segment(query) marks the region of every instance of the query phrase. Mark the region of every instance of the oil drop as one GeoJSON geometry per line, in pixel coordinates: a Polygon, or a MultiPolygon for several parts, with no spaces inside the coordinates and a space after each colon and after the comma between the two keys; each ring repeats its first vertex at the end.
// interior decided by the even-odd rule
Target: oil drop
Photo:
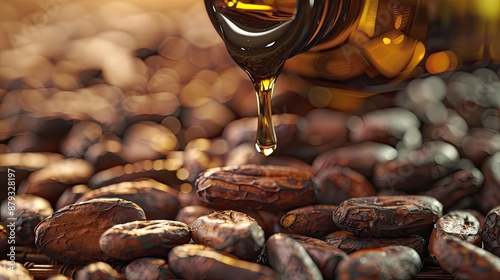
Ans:
{"type": "Polygon", "coordinates": [[[257,132],[256,147],[257,151],[265,156],[269,156],[273,153],[277,146],[277,142],[276,137],[274,126],[272,122],[272,97],[276,78],[270,78],[259,81],[255,84],[257,101],[258,109],[258,123],[257,132]]]}

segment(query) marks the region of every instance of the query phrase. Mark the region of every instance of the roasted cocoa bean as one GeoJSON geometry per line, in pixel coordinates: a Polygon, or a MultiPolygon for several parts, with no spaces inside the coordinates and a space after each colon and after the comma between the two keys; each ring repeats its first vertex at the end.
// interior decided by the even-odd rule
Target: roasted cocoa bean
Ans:
{"type": "Polygon", "coordinates": [[[337,206],[333,205],[312,205],[294,209],[288,212],[281,217],[280,223],[285,229],[291,233],[314,237],[320,237],[339,229],[333,221],[332,216],[337,206]]]}
{"type": "Polygon", "coordinates": [[[361,250],[378,248],[388,246],[397,245],[406,246],[412,248],[420,255],[423,261],[427,256],[427,243],[425,239],[417,235],[413,235],[405,237],[389,238],[363,238],[355,236],[352,232],[342,230],[326,235],[321,239],[330,245],[340,249],[346,253],[350,253],[361,250]]]}
{"type": "Polygon", "coordinates": [[[320,184],[319,192],[317,196],[317,203],[324,204],[332,204],[337,205],[348,198],[359,197],[373,196],[377,194],[377,192],[369,181],[365,177],[353,170],[347,167],[333,166],[335,167],[328,167],[317,172],[317,177],[320,184]]]}
{"type": "Polygon", "coordinates": [[[285,210],[311,204],[316,201],[316,193],[318,189],[318,184],[316,178],[310,173],[293,167],[277,166],[244,165],[238,166],[219,168],[212,168],[201,173],[196,182],[197,194],[201,200],[212,205],[222,205],[226,207],[245,207],[272,211],[279,210],[285,210]]]}
{"type": "Polygon", "coordinates": [[[225,166],[232,166],[253,164],[258,165],[268,165],[289,166],[294,167],[305,170],[312,171],[312,167],[307,163],[297,158],[293,157],[281,156],[277,156],[267,157],[259,153],[255,148],[255,143],[243,143],[232,149],[228,151],[228,153],[226,157],[225,166]]]}
{"type": "Polygon", "coordinates": [[[479,193],[475,198],[478,206],[481,211],[485,214],[500,204],[500,168],[497,167],[500,165],[500,152],[497,152],[488,158],[484,163],[482,167],[482,171],[484,176],[484,183],[479,193]]]}
{"type": "Polygon", "coordinates": [[[338,248],[330,245],[322,240],[310,237],[300,235],[292,234],[287,234],[292,238],[296,240],[301,244],[317,266],[320,270],[322,274],[324,279],[334,279],[336,269],[339,263],[348,256],[345,252],[338,248]]]}
{"type": "Polygon", "coordinates": [[[148,220],[146,221],[135,221],[127,223],[115,225],[104,232],[99,239],[99,246],[103,252],[116,259],[131,260],[144,257],[165,257],[174,246],[188,243],[191,239],[191,233],[188,226],[181,222],[166,220],[148,220]]]}
{"type": "Polygon", "coordinates": [[[70,204],[73,204],[77,202],[82,196],[88,192],[92,191],[91,190],[88,186],[83,184],[79,184],[65,190],[61,195],[57,201],[55,208],[57,210],[62,208],[70,204]]]}
{"type": "MultiPolygon", "coordinates": [[[[27,194],[19,194],[15,196],[15,206],[17,212],[23,209],[38,214],[42,217],[47,217],[53,214],[54,211],[49,201],[41,197],[35,195],[27,194]]],[[[9,200],[6,199],[2,201],[0,208],[1,210],[1,217],[4,222],[10,217],[8,209],[9,200]]]]}
{"type": "Polygon", "coordinates": [[[396,149],[388,145],[374,142],[363,142],[341,147],[324,152],[318,155],[314,160],[312,164],[313,171],[317,174],[328,167],[338,166],[347,167],[361,174],[366,177],[371,177],[373,174],[373,168],[375,165],[384,163],[396,159],[398,153],[396,149]]]}
{"type": "Polygon", "coordinates": [[[90,121],[81,121],[74,124],[70,130],[67,136],[64,140],[61,146],[61,150],[64,155],[68,157],[83,158],[84,155],[88,147],[97,142],[98,142],[103,133],[102,127],[98,123],[90,121]]]}
{"type": "Polygon", "coordinates": [[[179,279],[171,270],[168,265],[166,260],[158,258],[140,258],[131,262],[126,266],[125,271],[125,275],[128,280],[156,280],[179,279]]]}
{"type": "Polygon", "coordinates": [[[387,196],[375,197],[353,198],[347,200],[339,204],[333,215],[334,222],[342,229],[350,231],[356,235],[362,237],[402,237],[414,234],[422,234],[426,237],[431,232],[434,224],[438,218],[442,216],[442,207],[441,203],[432,197],[406,195],[408,196],[387,196]]]}
{"type": "Polygon", "coordinates": [[[421,193],[423,195],[434,197],[443,204],[443,209],[445,213],[454,205],[462,199],[470,195],[479,191],[484,181],[484,177],[482,173],[479,169],[474,167],[468,168],[460,169],[434,183],[429,190],[421,193]]]}
{"type": "Polygon", "coordinates": [[[456,148],[452,145],[448,143],[440,141],[425,142],[420,149],[414,151],[403,157],[385,163],[379,164],[375,167],[373,180],[375,185],[379,188],[392,188],[409,192],[424,191],[430,188],[433,182],[451,173],[459,160],[459,154],[456,148]]]}
{"type": "MultiPolygon", "coordinates": [[[[24,180],[28,178],[31,173],[44,167],[56,161],[58,161],[64,158],[61,154],[53,153],[31,153],[27,152],[23,153],[18,153],[12,152],[10,153],[0,153],[0,179],[3,183],[8,181],[8,169],[14,170],[16,175],[14,179],[15,179],[16,186],[21,186],[24,180]]],[[[7,198],[8,188],[2,188],[0,191],[0,200],[7,198]]]]}
{"type": "Polygon", "coordinates": [[[471,128],[469,132],[466,136],[461,143],[461,147],[460,151],[463,157],[465,157],[471,160],[478,166],[482,166],[486,159],[496,152],[500,152],[500,147],[498,144],[500,141],[500,132],[493,130],[484,128],[474,127],[476,128],[471,128]]]}
{"type": "Polygon", "coordinates": [[[340,262],[336,272],[337,279],[410,279],[420,271],[422,265],[422,261],[416,251],[409,247],[396,245],[372,249],[366,249],[355,252],[351,254],[344,260],[340,262]]]}
{"type": "Polygon", "coordinates": [[[318,267],[301,244],[297,241],[285,234],[277,233],[268,238],[265,248],[266,255],[270,265],[273,269],[282,274],[283,279],[323,279],[321,272],[318,267]]]}
{"type": "Polygon", "coordinates": [[[105,231],[115,225],[135,221],[140,221],[146,219],[144,211],[136,204],[131,202],[120,199],[103,198],[91,200],[69,205],[57,211],[37,225],[35,229],[35,243],[42,253],[48,256],[59,260],[65,263],[89,263],[95,261],[108,261],[112,259],[99,248],[99,238],[105,231]]]}
{"type": "Polygon", "coordinates": [[[122,165],[126,165],[128,161],[124,159],[121,153],[123,146],[121,142],[121,138],[115,134],[110,132],[106,132],[100,137],[99,142],[93,144],[88,147],[83,157],[89,162],[93,165],[96,173],[105,170],[109,169],[116,166],[122,165]]]}
{"type": "Polygon", "coordinates": [[[500,278],[500,258],[485,250],[451,235],[443,235],[433,241],[433,254],[431,256],[439,266],[459,279],[496,279],[500,278]]]}
{"type": "Polygon", "coordinates": [[[167,153],[178,148],[179,143],[177,138],[171,130],[160,124],[148,121],[145,121],[136,123],[128,127],[123,136],[123,148],[121,153],[128,162],[137,162],[143,160],[152,160],[164,158],[167,153]]]}
{"type": "Polygon", "coordinates": [[[484,223],[482,227],[482,238],[484,246],[484,249],[494,254],[495,255],[500,257],[500,206],[498,206],[489,211],[485,218],[484,223]]]}
{"type": "Polygon", "coordinates": [[[196,244],[186,244],[175,247],[171,250],[168,256],[168,262],[173,272],[181,278],[188,280],[209,279],[226,280],[233,280],[237,274],[237,279],[248,280],[259,279],[266,280],[281,279],[278,274],[270,268],[262,265],[234,258],[226,254],[221,253],[207,246],[196,244]]]}
{"type": "Polygon", "coordinates": [[[264,245],[265,239],[264,232],[255,219],[241,212],[230,210],[225,210],[221,211],[215,211],[209,214],[200,217],[191,224],[192,238],[194,242],[211,247],[219,251],[229,253],[245,260],[251,260],[255,259],[264,245]]]}
{"type": "Polygon", "coordinates": [[[84,194],[77,202],[85,201],[98,198],[119,198],[134,202],[142,208],[146,214],[146,217],[151,220],[160,219],[174,219],[177,214],[180,204],[179,200],[177,198],[179,191],[167,185],[158,182],[150,179],[146,180],[119,183],[93,190],[84,194]]]}
{"type": "Polygon", "coordinates": [[[42,220],[46,218],[46,216],[42,216],[38,213],[32,212],[26,209],[21,209],[16,211],[15,232],[16,233],[15,238],[15,244],[25,246],[33,246],[35,241],[35,233],[34,229],[42,220]]]}
{"type": "Polygon", "coordinates": [[[434,255],[439,254],[434,250],[443,249],[437,247],[435,243],[436,239],[442,238],[443,235],[448,235],[453,236],[482,248],[481,228],[478,220],[470,213],[466,211],[456,210],[455,211],[449,212],[437,220],[429,240],[429,251],[430,255],[434,255]]]}
{"type": "Polygon", "coordinates": [[[48,200],[54,208],[60,195],[68,188],[74,185],[79,184],[86,183],[93,173],[93,167],[85,160],[73,158],[69,158],[54,162],[41,169],[31,173],[27,180],[20,185],[18,192],[20,194],[30,194],[42,197],[48,200]]]}
{"type": "Polygon", "coordinates": [[[190,206],[187,206],[180,209],[177,214],[175,218],[176,221],[178,221],[182,222],[186,224],[190,227],[194,221],[200,217],[208,214],[216,210],[213,209],[208,207],[207,207],[199,205],[194,205],[190,206]]]}
{"type": "Polygon", "coordinates": [[[168,159],[146,160],[112,167],[96,173],[89,180],[88,185],[91,189],[95,189],[114,184],[146,178],[152,179],[175,188],[178,188],[184,181],[179,179],[176,174],[178,169],[182,168],[182,161],[177,158],[166,158],[168,159]]]}
{"type": "Polygon", "coordinates": [[[403,108],[387,108],[369,112],[360,117],[354,116],[349,119],[348,124],[350,131],[349,137],[352,142],[356,143],[368,141],[372,141],[391,145],[395,145],[402,138],[407,130],[420,127],[420,121],[415,114],[410,111],[403,108]]]}
{"type": "Polygon", "coordinates": [[[112,280],[117,280],[122,279],[121,275],[114,269],[108,264],[104,262],[96,262],[87,265],[77,272],[75,280],[91,280],[95,279],[112,280]]]}

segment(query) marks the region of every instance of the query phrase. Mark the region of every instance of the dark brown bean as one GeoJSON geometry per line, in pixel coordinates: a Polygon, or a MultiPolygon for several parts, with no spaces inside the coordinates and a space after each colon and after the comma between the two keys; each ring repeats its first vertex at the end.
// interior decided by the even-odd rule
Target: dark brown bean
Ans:
{"type": "Polygon", "coordinates": [[[32,212],[26,209],[21,209],[16,211],[15,232],[16,232],[15,239],[15,244],[19,245],[32,246],[35,244],[35,233],[34,229],[42,220],[46,218],[46,216],[42,216],[38,213],[32,212]]]}
{"type": "Polygon", "coordinates": [[[335,211],[333,217],[334,222],[341,228],[352,232],[356,235],[362,237],[402,237],[414,234],[422,234],[427,237],[432,230],[434,224],[438,218],[442,216],[442,207],[441,203],[432,197],[406,195],[404,196],[390,196],[355,198],[348,199],[340,204],[335,211]]]}
{"type": "Polygon", "coordinates": [[[88,192],[92,191],[91,190],[87,185],[83,184],[79,184],[65,190],[61,195],[57,201],[55,209],[56,210],[60,209],[70,204],[73,204],[77,202],[82,196],[88,192]]]}
{"type": "Polygon", "coordinates": [[[330,245],[340,249],[346,253],[350,253],[361,250],[366,249],[380,248],[380,247],[396,245],[406,246],[415,250],[421,257],[423,261],[427,255],[427,244],[425,239],[417,235],[407,236],[408,237],[388,238],[363,238],[355,236],[352,232],[341,230],[329,234],[321,239],[330,245]]]}
{"type": "Polygon", "coordinates": [[[121,153],[123,146],[121,142],[121,138],[113,133],[107,132],[100,137],[99,142],[95,143],[88,147],[84,154],[84,158],[88,161],[94,166],[95,172],[100,172],[111,168],[117,166],[121,165],[125,165],[128,163],[123,157],[121,153]]]}
{"type": "Polygon", "coordinates": [[[320,270],[322,274],[324,279],[335,279],[335,272],[337,267],[340,262],[348,256],[345,252],[319,239],[293,234],[287,234],[292,238],[296,240],[301,244],[317,266],[320,270]]]}
{"type": "Polygon", "coordinates": [[[399,246],[395,245],[373,249],[365,249],[353,253],[339,264],[336,273],[337,279],[345,280],[350,279],[410,279],[420,271],[422,262],[416,251],[411,248],[404,246],[399,246]]]}
{"type": "Polygon", "coordinates": [[[482,247],[481,229],[479,221],[470,212],[459,210],[451,211],[437,220],[429,240],[429,253],[432,255],[438,254],[434,250],[442,248],[436,248],[434,243],[436,239],[441,238],[442,235],[449,235],[453,236],[477,246],[482,247]]]}
{"type": "Polygon", "coordinates": [[[147,121],[136,123],[128,127],[123,136],[123,148],[121,153],[128,162],[135,162],[148,159],[152,160],[164,158],[167,153],[178,148],[179,143],[175,134],[166,127],[160,124],[147,121]]]}
{"type": "Polygon", "coordinates": [[[288,231],[296,234],[314,237],[320,237],[334,231],[339,229],[333,221],[332,216],[337,206],[333,205],[312,205],[310,206],[306,206],[292,210],[283,215],[280,221],[281,225],[288,231]]]}
{"type": "Polygon", "coordinates": [[[177,214],[180,204],[179,200],[177,198],[179,191],[171,187],[150,179],[146,180],[119,183],[93,190],[84,194],[77,202],[85,201],[98,198],[119,198],[133,202],[140,206],[145,211],[147,219],[174,219],[177,214]]]}
{"type": "Polygon", "coordinates": [[[424,137],[424,141],[445,141],[452,144],[458,148],[461,144],[463,140],[467,135],[468,131],[468,126],[464,118],[463,118],[455,112],[451,111],[445,119],[437,123],[432,123],[424,125],[422,129],[422,133],[424,137]]]}
{"type": "Polygon", "coordinates": [[[309,172],[292,167],[263,165],[245,165],[220,168],[213,168],[201,173],[196,182],[197,193],[201,200],[212,205],[222,205],[226,207],[245,207],[272,211],[279,210],[286,210],[315,203],[318,186],[316,178],[309,172]]]}
{"type": "Polygon", "coordinates": [[[375,166],[373,181],[378,188],[392,188],[408,192],[423,191],[429,189],[433,182],[438,179],[442,178],[452,172],[459,159],[459,155],[457,149],[452,145],[448,143],[439,141],[426,142],[421,148],[410,153],[404,157],[375,166]]]}
{"type": "Polygon", "coordinates": [[[500,258],[485,250],[453,236],[447,235],[443,235],[434,240],[434,255],[430,255],[443,269],[459,279],[500,279],[500,258]]]}
{"type": "Polygon", "coordinates": [[[491,130],[484,128],[471,128],[468,134],[461,143],[461,147],[460,151],[463,156],[470,159],[478,166],[482,166],[485,160],[493,154],[500,151],[500,147],[498,144],[500,141],[500,133],[497,131],[491,130]]]}
{"type": "Polygon", "coordinates": [[[194,221],[198,218],[204,215],[206,215],[216,210],[214,210],[214,209],[199,205],[192,205],[181,208],[180,210],[179,210],[175,218],[176,221],[179,221],[191,226],[194,221]]]}
{"type": "Polygon", "coordinates": [[[57,211],[37,225],[35,229],[35,242],[38,248],[46,255],[64,262],[79,263],[88,263],[94,261],[105,260],[111,260],[111,258],[99,248],[99,238],[105,231],[115,225],[135,221],[146,220],[145,213],[137,204],[120,199],[102,198],[87,201],[69,205],[57,211]]]}
{"type": "Polygon", "coordinates": [[[482,169],[484,177],[484,183],[476,199],[477,204],[480,210],[485,214],[495,207],[500,205],[500,167],[499,169],[500,161],[500,152],[497,152],[488,158],[483,164],[482,169]]]}
{"type": "Polygon", "coordinates": [[[317,203],[324,204],[332,204],[337,205],[348,198],[359,197],[373,196],[377,194],[376,190],[372,185],[365,177],[353,170],[347,167],[335,166],[331,167],[328,167],[317,172],[317,177],[320,183],[319,192],[317,196],[317,203]]]}
{"type": "Polygon", "coordinates": [[[144,178],[149,178],[168,185],[177,189],[184,181],[178,178],[176,172],[182,167],[183,161],[182,159],[170,157],[166,159],[150,160],[139,161],[132,164],[119,165],[96,173],[89,179],[88,186],[92,189],[96,189],[105,186],[118,183],[137,180],[144,178]]]}
{"type": "Polygon", "coordinates": [[[178,246],[172,249],[168,256],[168,262],[173,272],[181,278],[188,280],[208,279],[221,280],[233,280],[236,275],[238,279],[247,280],[252,280],[256,279],[263,280],[281,279],[277,273],[270,268],[262,265],[238,259],[219,252],[207,246],[196,244],[188,244],[178,246]]]}
{"type": "Polygon", "coordinates": [[[328,167],[338,166],[347,167],[361,174],[366,177],[371,177],[373,174],[373,167],[377,164],[385,163],[385,162],[393,160],[397,157],[398,153],[396,149],[388,145],[374,142],[363,142],[341,147],[328,151],[322,153],[315,158],[312,165],[313,171],[317,174],[328,167]]]}
{"type": "Polygon", "coordinates": [[[64,155],[68,157],[83,158],[84,155],[88,147],[97,142],[98,142],[103,133],[102,127],[98,123],[90,121],[82,121],[74,124],[62,144],[61,150],[64,155]]]}
{"type": "Polygon", "coordinates": [[[166,260],[158,258],[139,258],[129,263],[126,267],[125,271],[125,275],[128,280],[152,280],[175,279],[179,278],[171,270],[168,265],[166,260]]]}
{"type": "Polygon", "coordinates": [[[106,230],[99,238],[99,246],[103,252],[116,259],[131,260],[144,257],[165,257],[174,246],[185,244],[191,240],[191,233],[189,227],[182,222],[166,220],[149,220],[145,221],[135,221],[116,225],[106,230]]]}
{"type": "Polygon", "coordinates": [[[277,156],[267,157],[259,153],[255,148],[255,143],[243,143],[232,149],[228,153],[226,157],[225,166],[248,165],[248,164],[265,165],[291,166],[305,170],[312,171],[312,167],[304,161],[294,157],[281,156],[277,156]]]}
{"type": "MultiPolygon", "coordinates": [[[[23,209],[27,210],[34,213],[38,214],[42,217],[46,217],[52,215],[54,211],[50,203],[45,199],[41,197],[35,195],[27,194],[19,194],[15,196],[15,206],[17,212],[23,209]]],[[[10,200],[6,199],[2,201],[0,209],[1,209],[1,217],[4,222],[8,218],[13,216],[9,214],[8,207],[9,201],[10,200]]]]}
{"type": "Polygon", "coordinates": [[[418,128],[420,125],[420,121],[414,113],[402,108],[387,108],[366,113],[361,117],[354,116],[349,119],[348,124],[350,131],[349,137],[352,142],[356,143],[368,141],[372,141],[391,145],[395,145],[400,139],[402,139],[406,131],[413,128],[418,128]]]}
{"type": "Polygon", "coordinates": [[[484,223],[482,227],[482,236],[484,247],[484,249],[494,254],[495,255],[500,257],[500,206],[498,206],[489,211],[485,218],[484,223]]]}
{"type": "Polygon", "coordinates": [[[209,214],[202,216],[195,220],[191,226],[192,234],[192,238],[196,243],[208,246],[220,251],[234,255],[245,260],[251,260],[255,259],[264,245],[265,239],[264,232],[255,219],[241,212],[230,210],[224,210],[222,211],[215,211],[209,214]]]}
{"type": "Polygon", "coordinates": [[[86,183],[93,174],[93,167],[85,160],[73,158],[69,158],[54,162],[41,169],[31,173],[27,180],[19,186],[18,194],[30,194],[42,197],[48,200],[54,208],[61,194],[68,188],[74,185],[79,184],[86,183]]]}
{"type": "Polygon", "coordinates": [[[344,112],[328,109],[316,109],[305,114],[305,122],[298,123],[301,137],[304,141],[312,147],[311,152],[316,151],[316,153],[329,150],[344,145],[348,139],[348,132],[347,122],[349,115],[344,112]]]}
{"type": "Polygon", "coordinates": [[[122,279],[121,275],[114,269],[108,264],[104,262],[94,262],[96,263],[91,263],[87,265],[77,272],[76,275],[75,280],[91,280],[95,279],[110,280],[117,280],[122,279]]]}
{"type": "Polygon", "coordinates": [[[462,168],[443,178],[433,183],[431,188],[427,191],[420,193],[422,195],[430,196],[435,198],[442,203],[444,212],[446,212],[454,205],[462,199],[470,195],[479,191],[484,181],[484,177],[481,171],[474,167],[469,168],[462,168]]]}
{"type": "Polygon", "coordinates": [[[278,272],[281,273],[284,279],[323,279],[319,269],[302,245],[297,241],[285,234],[278,233],[273,235],[267,240],[265,250],[267,258],[271,267],[278,272]]]}
{"type": "MultiPolygon", "coordinates": [[[[9,178],[14,180],[16,186],[20,186],[27,179],[31,173],[44,167],[52,163],[64,159],[62,155],[54,153],[18,153],[13,152],[9,153],[0,153],[0,179],[3,182],[7,182],[9,173],[15,172],[15,178],[9,178]],[[14,171],[9,172],[9,169],[14,171]]],[[[0,189],[0,200],[7,198],[8,188],[6,187],[0,189]]]]}

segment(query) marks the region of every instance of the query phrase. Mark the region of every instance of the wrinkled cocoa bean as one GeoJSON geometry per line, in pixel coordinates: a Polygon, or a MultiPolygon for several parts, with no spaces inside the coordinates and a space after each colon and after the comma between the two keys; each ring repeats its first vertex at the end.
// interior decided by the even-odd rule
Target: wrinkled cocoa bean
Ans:
{"type": "Polygon", "coordinates": [[[165,257],[174,246],[188,243],[191,239],[191,234],[188,226],[181,222],[166,220],[149,220],[145,221],[135,221],[127,223],[115,225],[104,232],[99,239],[99,245],[102,251],[114,258],[125,260],[131,260],[144,257],[165,257]]]}
{"type": "Polygon", "coordinates": [[[422,261],[416,251],[409,247],[396,245],[372,249],[365,249],[353,253],[339,264],[336,271],[337,279],[347,280],[348,279],[410,279],[420,271],[422,265],[422,261]]]}
{"type": "Polygon", "coordinates": [[[168,262],[173,272],[181,278],[188,280],[209,279],[228,280],[232,280],[236,277],[243,280],[251,280],[255,279],[268,280],[280,279],[278,274],[270,268],[262,265],[238,259],[222,253],[203,245],[195,244],[186,244],[175,247],[171,250],[168,256],[168,262]]]}
{"type": "Polygon", "coordinates": [[[140,221],[146,219],[144,211],[136,204],[131,202],[120,199],[102,198],[87,201],[69,205],[57,211],[37,225],[35,229],[35,243],[42,253],[48,256],[59,260],[65,263],[89,263],[95,261],[107,261],[112,259],[99,248],[99,238],[105,231],[115,225],[135,221],[140,221]]]}
{"type": "Polygon", "coordinates": [[[334,231],[339,229],[332,219],[332,216],[337,206],[333,205],[312,205],[294,209],[288,212],[281,218],[280,223],[286,230],[292,233],[302,235],[314,237],[320,237],[334,231]]]}
{"type": "Polygon", "coordinates": [[[431,232],[434,224],[438,218],[442,216],[442,207],[441,203],[432,197],[406,195],[404,196],[391,196],[352,198],[345,201],[340,204],[335,211],[333,217],[334,222],[341,228],[352,232],[356,235],[362,237],[402,237],[414,234],[422,234],[426,236],[431,232]]]}
{"type": "Polygon", "coordinates": [[[226,207],[246,207],[254,209],[259,209],[271,211],[280,210],[284,210],[312,204],[316,201],[316,194],[318,187],[317,179],[310,173],[296,168],[283,166],[276,166],[244,165],[240,166],[208,169],[199,176],[196,182],[197,194],[201,200],[211,205],[222,205],[226,207]]]}
{"type": "Polygon", "coordinates": [[[230,210],[225,210],[221,211],[215,211],[209,214],[200,217],[193,222],[191,226],[193,241],[199,244],[209,246],[219,251],[229,253],[245,260],[252,260],[256,258],[263,246],[265,241],[264,232],[255,219],[241,212],[230,210]]]}

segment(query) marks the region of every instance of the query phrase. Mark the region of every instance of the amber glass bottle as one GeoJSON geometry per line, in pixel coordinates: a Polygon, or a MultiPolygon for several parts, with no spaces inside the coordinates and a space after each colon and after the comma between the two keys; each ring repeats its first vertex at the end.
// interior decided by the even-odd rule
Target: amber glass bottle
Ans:
{"type": "MultiPolygon", "coordinates": [[[[272,86],[282,69],[307,77],[330,89],[333,94],[354,97],[367,96],[371,94],[393,91],[404,86],[410,79],[424,75],[437,74],[463,69],[482,67],[497,67],[500,63],[500,0],[212,0],[205,0],[206,8],[214,26],[225,43],[230,54],[239,66],[248,73],[259,94],[264,84],[272,86]]],[[[265,103],[272,93],[272,88],[264,101],[260,95],[259,115],[265,115],[266,110],[265,103]]],[[[266,128],[266,123],[259,122],[259,132],[261,126],[266,128]]],[[[272,138],[272,131],[268,131],[268,139],[272,138]]]]}

